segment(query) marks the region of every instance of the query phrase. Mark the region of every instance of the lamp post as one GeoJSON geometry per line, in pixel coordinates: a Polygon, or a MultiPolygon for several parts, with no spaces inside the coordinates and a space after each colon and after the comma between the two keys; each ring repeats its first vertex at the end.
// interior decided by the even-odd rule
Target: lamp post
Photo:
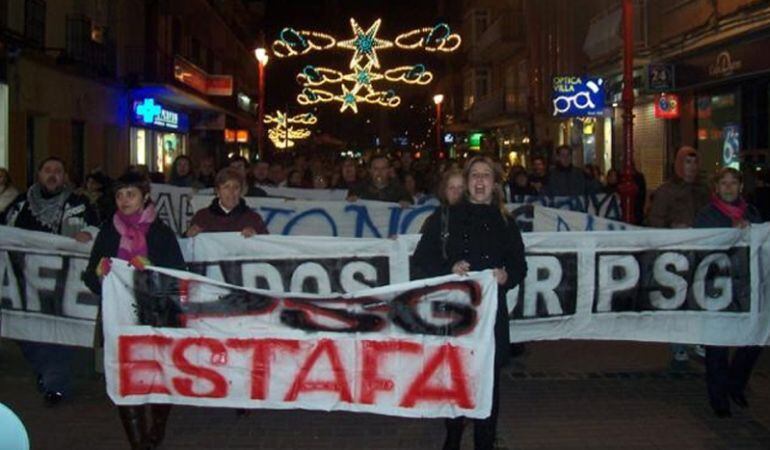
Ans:
{"type": "Polygon", "coordinates": [[[260,160],[264,160],[265,152],[264,109],[265,109],[265,66],[269,59],[266,49],[262,48],[258,48],[253,51],[258,62],[258,93],[259,97],[258,108],[258,121],[257,125],[258,143],[258,152],[260,160]]]}
{"type": "Polygon", "coordinates": [[[437,158],[441,153],[442,149],[441,128],[441,121],[442,117],[441,112],[441,105],[443,101],[444,97],[442,94],[437,94],[433,96],[434,103],[436,106],[436,114],[435,125],[437,158]]]}
{"type": "Polygon", "coordinates": [[[628,223],[635,223],[635,198],[638,192],[638,187],[634,180],[633,116],[634,99],[633,84],[633,52],[634,48],[633,31],[633,0],[623,0],[622,7],[622,16],[624,47],[623,60],[623,90],[622,95],[623,115],[623,134],[624,164],[618,189],[620,195],[624,221],[628,223]]]}

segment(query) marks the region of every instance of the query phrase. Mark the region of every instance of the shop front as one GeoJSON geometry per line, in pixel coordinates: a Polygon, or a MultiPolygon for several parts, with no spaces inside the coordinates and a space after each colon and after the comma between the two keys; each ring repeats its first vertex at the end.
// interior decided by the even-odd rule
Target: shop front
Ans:
{"type": "Polygon", "coordinates": [[[741,169],[747,155],[770,149],[770,59],[760,57],[770,45],[770,36],[765,31],[764,35],[746,36],[676,60],[677,76],[677,87],[682,101],[691,106],[683,109],[680,134],[682,144],[694,144],[698,150],[703,171],[708,174],[719,168],[728,166],[741,169]]]}
{"type": "Polygon", "coordinates": [[[581,77],[568,75],[554,76],[553,83],[552,100],[554,124],[558,126],[556,145],[569,145],[573,150],[573,163],[582,166],[593,164],[605,170],[605,149],[604,123],[612,120],[608,115],[608,110],[605,106],[606,94],[604,78],[594,77],[581,77]]]}
{"type": "Polygon", "coordinates": [[[168,173],[175,158],[188,153],[189,116],[181,111],[172,109],[164,104],[159,103],[153,98],[140,98],[132,100],[131,109],[130,152],[130,164],[145,165],[150,172],[168,173]]]}

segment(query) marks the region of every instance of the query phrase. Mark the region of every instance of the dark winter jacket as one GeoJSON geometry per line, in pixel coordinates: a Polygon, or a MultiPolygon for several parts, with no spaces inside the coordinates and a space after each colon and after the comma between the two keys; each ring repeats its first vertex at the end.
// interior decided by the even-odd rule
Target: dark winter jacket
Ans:
{"type": "MultiPolygon", "coordinates": [[[[720,211],[719,211],[711,202],[699,211],[695,218],[694,227],[697,228],[733,228],[733,220],[720,211]]],[[[751,223],[762,223],[763,221],[759,212],[753,205],[749,205],[744,216],[744,219],[751,223]]]]}
{"type": "Polygon", "coordinates": [[[462,260],[469,262],[471,271],[476,271],[504,267],[508,275],[506,284],[499,287],[499,295],[495,331],[496,350],[495,360],[498,367],[507,362],[509,340],[509,324],[505,299],[506,292],[519,284],[525,277],[527,270],[522,236],[513,218],[504,219],[499,209],[491,205],[481,205],[464,202],[448,208],[447,227],[448,235],[442,240],[442,222],[440,208],[426,221],[423,234],[413,256],[412,263],[415,267],[415,279],[450,274],[453,264],[462,260]]]}
{"type": "Polygon", "coordinates": [[[91,205],[87,197],[74,193],[70,194],[63,206],[60,224],[57,229],[52,229],[39,222],[32,213],[27,198],[26,192],[19,195],[4,211],[0,223],[18,228],[62,235],[72,235],[88,226],[96,227],[99,223],[97,212],[91,205]]]}
{"type": "Polygon", "coordinates": [[[242,198],[239,204],[232,210],[229,213],[224,211],[219,204],[219,200],[215,197],[209,207],[197,211],[191,220],[190,225],[196,225],[202,228],[203,232],[239,232],[248,227],[253,227],[257,234],[268,234],[268,231],[260,215],[248,207],[242,198]]]}
{"type": "MultiPolygon", "coordinates": [[[[168,226],[157,218],[150,226],[146,237],[148,253],[147,257],[153,266],[182,270],[186,270],[186,266],[175,234],[168,226]]],[[[83,280],[90,290],[101,296],[101,281],[96,273],[97,266],[102,258],[117,257],[121,237],[114,225],[112,220],[108,220],[102,226],[92,248],[88,265],[83,274],[83,280]]]]}
{"type": "Polygon", "coordinates": [[[409,203],[413,203],[413,199],[403,186],[395,180],[391,180],[389,184],[381,189],[377,188],[374,184],[368,181],[364,181],[359,183],[353,188],[348,191],[348,196],[355,196],[363,200],[375,200],[387,202],[396,202],[405,201],[409,203]]]}
{"type": "Polygon", "coordinates": [[[541,194],[549,196],[580,196],[596,192],[599,188],[587,178],[583,171],[573,166],[566,167],[568,168],[556,167],[550,171],[546,185],[542,189],[541,194]]]}

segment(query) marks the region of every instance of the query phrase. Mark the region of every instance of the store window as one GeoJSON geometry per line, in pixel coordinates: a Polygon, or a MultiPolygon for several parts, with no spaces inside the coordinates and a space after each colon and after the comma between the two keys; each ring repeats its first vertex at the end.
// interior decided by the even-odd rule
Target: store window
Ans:
{"type": "Polygon", "coordinates": [[[702,170],[707,177],[719,168],[728,166],[740,169],[740,150],[742,146],[741,113],[741,101],[740,90],[736,90],[717,93],[702,94],[697,96],[697,128],[698,150],[702,170]]]}
{"type": "Polygon", "coordinates": [[[146,165],[150,172],[157,172],[166,173],[170,168],[175,158],[186,153],[186,135],[178,133],[158,131],[157,130],[138,128],[132,128],[131,133],[131,164],[146,165]]]}

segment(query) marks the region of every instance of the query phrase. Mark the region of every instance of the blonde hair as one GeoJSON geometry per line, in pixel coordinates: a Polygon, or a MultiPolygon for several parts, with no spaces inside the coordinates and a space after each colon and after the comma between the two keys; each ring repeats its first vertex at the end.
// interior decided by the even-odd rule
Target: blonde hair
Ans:
{"type": "Polygon", "coordinates": [[[463,179],[463,183],[466,183],[464,174],[461,170],[457,169],[447,169],[442,175],[439,185],[437,195],[439,199],[442,204],[448,204],[448,198],[447,200],[446,190],[450,179],[457,176],[463,179]]]}
{"type": "Polygon", "coordinates": [[[508,218],[508,212],[505,207],[505,199],[502,187],[503,177],[503,171],[501,166],[488,156],[479,155],[472,158],[466,162],[463,171],[463,177],[466,185],[465,190],[466,199],[469,195],[468,186],[470,172],[473,166],[478,163],[483,163],[492,169],[494,180],[494,187],[492,193],[492,197],[491,204],[497,206],[501,213],[504,221],[507,222],[508,218]]]}

